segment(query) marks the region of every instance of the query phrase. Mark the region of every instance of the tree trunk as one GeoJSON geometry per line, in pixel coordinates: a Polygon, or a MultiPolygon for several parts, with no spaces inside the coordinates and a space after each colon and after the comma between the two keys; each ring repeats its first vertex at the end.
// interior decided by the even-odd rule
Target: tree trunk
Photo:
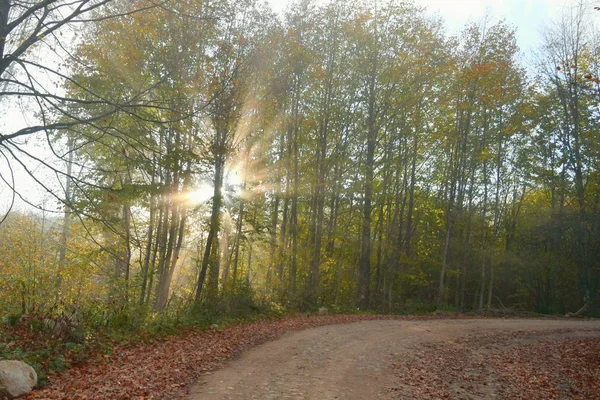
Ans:
{"type": "Polygon", "coordinates": [[[279,208],[280,201],[280,197],[276,193],[271,215],[270,238],[270,257],[266,280],[266,290],[270,292],[272,285],[272,278],[275,271],[277,248],[277,227],[279,208]]]}
{"type": "MultiPolygon", "coordinates": [[[[58,293],[62,284],[62,278],[61,274],[66,267],[66,258],[68,243],[68,236],[70,229],[71,205],[71,198],[72,172],[74,152],[74,139],[69,135],[68,144],[68,155],[67,168],[65,180],[65,204],[63,208],[63,219],[59,252],[58,271],[56,279],[56,288],[58,293]]],[[[6,13],[10,8],[10,2],[6,3],[7,8],[6,13]]],[[[4,41],[0,39],[0,46],[4,46],[4,41]]]]}
{"type": "Polygon", "coordinates": [[[240,200],[240,206],[238,216],[236,231],[236,237],[234,246],[235,250],[233,269],[233,286],[237,285],[238,274],[239,266],[239,256],[242,236],[243,234],[243,221],[245,209],[245,202],[242,200],[240,200]]]}
{"type": "MultiPolygon", "coordinates": [[[[483,227],[481,247],[481,255],[482,259],[481,264],[481,278],[479,296],[479,310],[483,309],[485,289],[486,263],[487,261],[487,236],[488,228],[486,223],[487,213],[488,189],[488,179],[487,158],[484,156],[483,165],[483,175],[484,191],[482,215],[483,227]]],[[[482,140],[482,152],[486,152],[487,142],[487,132],[488,128],[487,109],[484,109],[483,135],[482,140]]]]}
{"type": "Polygon", "coordinates": [[[222,200],[223,169],[224,165],[224,154],[216,154],[215,162],[213,198],[210,222],[209,231],[207,238],[199,277],[196,288],[195,301],[195,306],[199,307],[201,299],[203,287],[211,258],[211,253],[219,232],[220,222],[220,212],[222,200]]]}
{"type": "MultiPolygon", "coordinates": [[[[143,307],[146,294],[146,289],[148,285],[149,272],[150,268],[150,264],[152,253],[152,248],[154,229],[156,208],[155,203],[155,197],[153,193],[150,198],[150,213],[148,225],[148,230],[146,239],[146,243],[144,257],[141,270],[142,278],[142,285],[139,300],[139,305],[143,307]]],[[[154,185],[154,175],[152,178],[153,187],[154,185]]]]}
{"type": "Polygon", "coordinates": [[[375,112],[376,102],[376,88],[377,56],[375,55],[373,59],[369,87],[368,112],[368,121],[367,144],[365,164],[364,187],[364,197],[360,247],[361,251],[360,256],[359,268],[358,291],[357,295],[359,308],[364,310],[368,309],[370,300],[371,251],[371,221],[373,189],[375,148],[378,131],[375,112]]]}

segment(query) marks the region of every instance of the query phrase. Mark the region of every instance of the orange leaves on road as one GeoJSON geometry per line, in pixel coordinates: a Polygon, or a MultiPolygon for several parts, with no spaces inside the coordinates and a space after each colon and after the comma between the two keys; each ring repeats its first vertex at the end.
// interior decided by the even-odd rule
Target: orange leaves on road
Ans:
{"type": "Polygon", "coordinates": [[[471,335],[459,340],[457,345],[442,343],[429,344],[417,357],[394,366],[399,377],[399,386],[393,389],[402,398],[407,395],[411,397],[425,399],[453,398],[458,399],[486,398],[515,399],[600,399],[600,337],[569,337],[569,332],[524,332],[477,335],[471,335]]]}
{"type": "MultiPolygon", "coordinates": [[[[223,362],[236,356],[245,349],[273,339],[287,332],[325,325],[377,319],[398,319],[398,317],[369,315],[334,315],[328,316],[308,317],[304,316],[290,317],[275,321],[261,321],[248,324],[234,325],[224,330],[214,329],[205,330],[193,329],[159,342],[153,341],[140,343],[129,347],[116,347],[111,355],[106,357],[98,355],[86,364],[72,368],[62,375],[49,376],[49,387],[32,392],[26,399],[54,399],[89,400],[112,399],[177,399],[185,396],[189,386],[201,376],[219,367],[223,362]]],[[[407,317],[399,319],[423,319],[425,318],[407,317]]]]}

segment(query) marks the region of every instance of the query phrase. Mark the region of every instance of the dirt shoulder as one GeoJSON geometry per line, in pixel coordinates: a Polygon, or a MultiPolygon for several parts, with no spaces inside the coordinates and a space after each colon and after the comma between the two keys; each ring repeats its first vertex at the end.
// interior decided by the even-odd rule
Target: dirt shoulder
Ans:
{"type": "Polygon", "coordinates": [[[225,361],[233,359],[245,350],[282,336],[285,333],[327,325],[342,324],[366,320],[421,320],[437,318],[467,318],[463,315],[403,316],[385,316],[365,314],[361,315],[290,316],[274,320],[261,320],[250,323],[242,323],[225,327],[218,326],[208,329],[195,328],[180,332],[163,340],[151,340],[140,342],[134,345],[115,345],[111,354],[97,353],[84,362],[68,369],[65,373],[48,375],[49,385],[32,392],[26,399],[114,400],[125,399],[180,399],[188,394],[190,388],[204,373],[220,368],[225,361]]]}
{"type": "MultiPolygon", "coordinates": [[[[510,350],[530,348],[542,353],[547,343],[582,340],[593,340],[595,344],[600,338],[600,322],[592,321],[502,319],[476,319],[478,320],[366,321],[343,325],[325,326],[285,335],[279,339],[251,349],[222,369],[205,375],[191,390],[189,400],[244,399],[388,399],[411,398],[509,398],[516,393],[504,389],[512,386],[510,373],[502,375],[494,362],[502,364],[497,357],[510,350]]],[[[570,388],[557,398],[567,398],[570,388]]]]}

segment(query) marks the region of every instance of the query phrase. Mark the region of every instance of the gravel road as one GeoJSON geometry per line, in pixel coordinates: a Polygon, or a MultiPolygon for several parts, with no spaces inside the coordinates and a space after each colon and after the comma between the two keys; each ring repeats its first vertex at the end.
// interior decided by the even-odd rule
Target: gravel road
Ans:
{"type": "Polygon", "coordinates": [[[475,319],[471,320],[390,321],[368,321],[342,325],[325,326],[284,335],[279,339],[259,346],[244,353],[222,369],[206,375],[192,388],[188,400],[216,400],[233,399],[237,400],[302,399],[326,400],[333,399],[355,400],[376,399],[397,399],[403,396],[397,392],[389,391],[397,379],[392,364],[409,357],[428,343],[456,340],[467,335],[524,331],[542,332],[545,337],[552,336],[560,338],[579,337],[600,337],[600,321],[540,320],[514,319],[475,319]]]}

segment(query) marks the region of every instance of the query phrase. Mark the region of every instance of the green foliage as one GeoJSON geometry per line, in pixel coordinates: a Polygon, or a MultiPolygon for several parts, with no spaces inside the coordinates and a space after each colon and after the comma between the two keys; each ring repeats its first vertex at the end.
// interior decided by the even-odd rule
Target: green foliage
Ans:
{"type": "Polygon", "coordinates": [[[17,322],[11,325],[0,328],[0,359],[13,359],[25,362],[32,366],[38,374],[38,386],[44,386],[48,383],[47,378],[47,373],[62,373],[71,366],[88,361],[90,354],[99,351],[93,340],[79,343],[68,342],[61,339],[53,338],[44,319],[39,316],[26,315],[19,318],[17,322]]]}
{"type": "Polygon", "coordinates": [[[417,315],[430,314],[437,310],[448,310],[444,307],[440,308],[436,302],[424,302],[417,299],[409,299],[404,303],[404,307],[402,311],[403,314],[413,314],[417,315]]]}
{"type": "MultiPolygon", "coordinates": [[[[325,305],[331,313],[377,312],[426,314],[437,310],[474,310],[499,305],[542,313],[563,314],[590,303],[593,312],[600,313],[600,146],[597,120],[589,87],[597,78],[585,78],[599,66],[597,42],[585,40],[578,53],[560,40],[576,33],[566,28],[545,46],[546,67],[538,81],[529,81],[519,60],[515,32],[503,22],[469,24],[457,38],[447,38],[440,23],[410,4],[390,1],[379,7],[340,2],[294,4],[281,22],[254,1],[195,2],[174,0],[169,7],[90,22],[76,52],[79,59],[64,90],[79,101],[70,112],[77,116],[95,115],[134,96],[144,104],[68,130],[57,130],[50,139],[66,168],[82,168],[78,175],[62,179],[67,206],[59,217],[12,212],[0,227],[0,308],[5,329],[51,339],[51,350],[4,343],[3,354],[28,359],[44,371],[62,370],[92,351],[111,352],[111,341],[127,342],[172,334],[183,328],[263,317],[276,317],[295,310],[313,312],[325,305]],[[222,178],[222,188],[211,187],[222,178]]],[[[126,14],[136,3],[122,2],[116,7],[126,14]]]]}
{"type": "Polygon", "coordinates": [[[13,328],[17,326],[22,316],[21,314],[13,313],[15,314],[11,314],[5,315],[2,319],[2,323],[8,326],[13,328]]]}

